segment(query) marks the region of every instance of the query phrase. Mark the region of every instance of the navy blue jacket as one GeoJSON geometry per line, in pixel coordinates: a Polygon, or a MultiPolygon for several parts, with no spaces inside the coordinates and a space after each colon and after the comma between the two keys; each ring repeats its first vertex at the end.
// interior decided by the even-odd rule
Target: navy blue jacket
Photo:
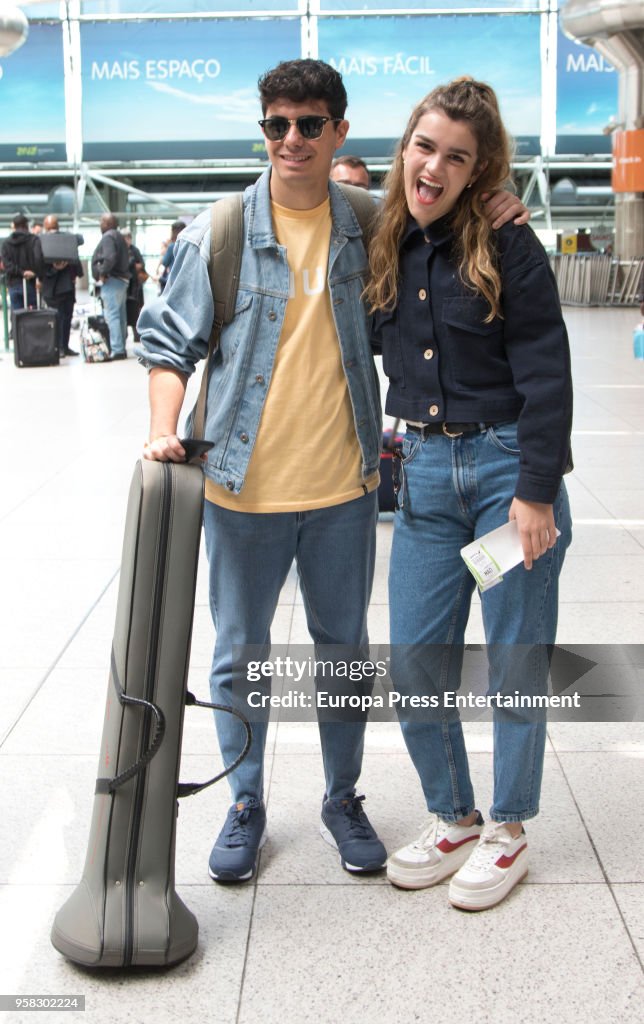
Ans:
{"type": "Polygon", "coordinates": [[[517,420],[521,455],[516,497],[550,504],[556,496],[570,456],[570,436],[572,417],[572,389],[568,340],[554,278],[545,251],[531,229],[510,224],[493,233],[502,280],[502,315],[485,324],[489,309],[487,302],[460,281],[449,222],[444,218],[422,230],[411,220],[401,242],[398,302],[395,311],[374,314],[372,347],[383,355],[384,370],[390,382],[386,403],[387,414],[419,422],[478,422],[499,423],[517,420]]]}

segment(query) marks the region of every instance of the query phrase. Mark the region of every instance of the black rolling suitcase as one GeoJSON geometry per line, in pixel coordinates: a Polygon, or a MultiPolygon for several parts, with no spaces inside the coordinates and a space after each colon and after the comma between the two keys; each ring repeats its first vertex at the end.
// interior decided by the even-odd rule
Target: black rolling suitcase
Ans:
{"type": "MultiPolygon", "coordinates": [[[[250,745],[250,727],[246,724],[247,746],[238,759],[216,778],[203,783],[178,784],[184,706],[188,704],[211,708],[215,705],[198,701],[186,691],[203,502],[203,474],[201,466],[141,460],[136,466],[129,493],[106,709],[89,841],[82,880],[55,916],[51,937],[53,946],[72,961],[94,967],[168,966],[189,956],[197,946],[198,921],[175,892],[175,840],[179,798],[199,791],[235,769],[250,745]]],[[[189,442],[183,442],[189,455],[189,442]]]]}
{"type": "Polygon", "coordinates": [[[15,365],[21,368],[59,365],[59,337],[60,325],[57,310],[40,308],[40,292],[37,293],[39,309],[27,309],[27,289],[26,282],[23,278],[23,290],[25,309],[12,312],[12,318],[15,365]]]}

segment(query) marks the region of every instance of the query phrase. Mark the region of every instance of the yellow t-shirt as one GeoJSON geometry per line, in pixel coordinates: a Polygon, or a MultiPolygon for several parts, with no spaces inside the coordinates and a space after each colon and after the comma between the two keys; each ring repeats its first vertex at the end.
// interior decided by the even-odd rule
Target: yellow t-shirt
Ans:
{"type": "Polygon", "coordinates": [[[332,223],[329,199],[313,210],[293,210],[271,203],[276,239],[287,250],[290,273],[290,292],[271,379],[243,488],[237,495],[206,479],[206,498],[223,507],[246,512],[292,512],[333,506],[356,498],[378,486],[378,473],[363,482],[361,472],[362,460],[327,284],[327,267],[332,223]]]}

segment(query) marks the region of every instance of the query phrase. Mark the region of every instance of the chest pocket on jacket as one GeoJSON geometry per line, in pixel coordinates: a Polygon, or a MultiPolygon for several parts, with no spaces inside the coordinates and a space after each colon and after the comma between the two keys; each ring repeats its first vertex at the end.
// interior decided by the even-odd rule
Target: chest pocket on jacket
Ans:
{"type": "Polygon", "coordinates": [[[242,338],[248,335],[249,329],[249,319],[253,314],[254,298],[253,292],[239,289],[237,293],[234,317],[230,323],[224,326],[221,334],[219,350],[224,363],[232,358],[242,338]]]}
{"type": "Polygon", "coordinates": [[[404,366],[400,336],[399,317],[392,311],[385,312],[379,311],[373,315],[373,331],[374,339],[381,350],[382,354],[384,372],[391,382],[402,388],[405,386],[405,379],[404,366]]]}
{"type": "Polygon", "coordinates": [[[447,349],[456,388],[486,388],[492,386],[496,388],[512,384],[512,374],[505,352],[504,343],[503,322],[499,317],[488,323],[484,322],[489,310],[487,302],[479,296],[460,296],[443,299],[442,320],[448,343],[447,349]]]}

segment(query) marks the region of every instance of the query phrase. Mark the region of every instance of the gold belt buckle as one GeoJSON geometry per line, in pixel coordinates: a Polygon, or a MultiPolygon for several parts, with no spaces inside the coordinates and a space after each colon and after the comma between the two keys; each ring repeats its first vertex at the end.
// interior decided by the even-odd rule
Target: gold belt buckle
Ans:
{"type": "Polygon", "coordinates": [[[447,423],[443,422],[442,427],[442,431],[444,435],[450,438],[457,438],[464,435],[462,431],[455,433],[449,432],[446,428],[446,424],[447,423]]]}

